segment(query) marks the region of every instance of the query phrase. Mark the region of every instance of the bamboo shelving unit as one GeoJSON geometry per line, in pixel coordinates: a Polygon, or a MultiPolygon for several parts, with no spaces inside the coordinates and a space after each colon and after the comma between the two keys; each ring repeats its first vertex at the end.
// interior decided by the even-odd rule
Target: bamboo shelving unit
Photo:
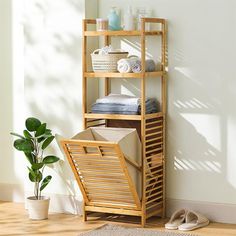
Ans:
{"type": "Polygon", "coordinates": [[[141,31],[91,31],[87,29],[89,24],[96,24],[96,20],[92,19],[87,19],[83,20],[83,45],[82,49],[83,69],[83,119],[84,129],[95,126],[112,126],[111,121],[118,120],[122,122],[131,121],[137,125],[142,145],[142,165],[140,168],[142,175],[142,198],[138,199],[136,191],[127,174],[123,156],[121,150],[114,144],[107,142],[107,146],[102,143],[89,143],[85,142],[76,147],[76,142],[67,142],[62,143],[71,165],[84,198],[84,220],[87,220],[87,212],[101,212],[140,216],[143,228],[148,218],[154,215],[159,215],[164,217],[165,213],[165,128],[166,106],[166,47],[167,49],[166,36],[167,32],[166,25],[166,20],[157,18],[141,18],[141,31]],[[111,37],[124,36],[140,36],[141,50],[142,69],[141,73],[113,73],[91,72],[87,70],[87,50],[88,46],[87,37],[103,37],[105,45],[109,45],[111,41],[111,37]],[[141,115],[101,114],[93,114],[88,112],[87,107],[87,80],[94,78],[105,78],[105,95],[109,95],[112,78],[128,78],[139,79],[141,83],[141,115]],[[161,79],[161,112],[150,114],[146,114],[145,109],[145,102],[146,96],[145,92],[146,84],[146,79],[153,77],[161,79]],[[145,72],[145,59],[146,37],[153,37],[154,36],[161,37],[161,70],[153,72],[145,72]],[[145,31],[145,23],[154,23],[160,25],[160,30],[154,31],[145,31]],[[80,158],[87,156],[87,160],[94,161],[94,168],[88,173],[82,169],[87,167],[87,162],[80,158]],[[109,168],[111,172],[110,175],[100,173],[97,169],[109,168]],[[89,154],[85,151],[91,144],[95,151],[89,154]],[[97,160],[98,155],[101,159],[97,160]],[[104,159],[107,157],[111,159],[104,159]]]}

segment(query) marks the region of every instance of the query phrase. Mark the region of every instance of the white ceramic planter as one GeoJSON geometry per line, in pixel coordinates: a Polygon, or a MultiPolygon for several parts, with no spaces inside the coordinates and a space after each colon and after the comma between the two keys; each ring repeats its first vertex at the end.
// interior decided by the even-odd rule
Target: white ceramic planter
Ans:
{"type": "Polygon", "coordinates": [[[40,220],[47,219],[48,217],[48,213],[50,197],[46,197],[42,196],[38,201],[34,196],[32,197],[28,197],[27,200],[27,204],[29,216],[30,219],[36,220],[40,220]]]}

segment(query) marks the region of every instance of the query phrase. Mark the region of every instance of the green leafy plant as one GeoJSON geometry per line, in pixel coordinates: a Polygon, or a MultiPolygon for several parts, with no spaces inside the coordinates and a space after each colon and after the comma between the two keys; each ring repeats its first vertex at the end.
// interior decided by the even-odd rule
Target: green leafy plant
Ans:
{"type": "Polygon", "coordinates": [[[31,117],[26,119],[25,124],[26,129],[23,131],[23,135],[18,134],[13,132],[10,134],[19,138],[14,141],[14,147],[19,151],[23,151],[27,159],[30,164],[30,167],[28,166],[29,175],[28,175],[31,182],[34,182],[34,194],[36,199],[40,199],[42,190],[48,185],[53,176],[49,175],[43,178],[43,174],[45,166],[59,161],[58,157],[51,155],[44,156],[44,151],[48,148],[52,141],[53,141],[54,137],[51,130],[47,128],[47,123],[41,123],[41,121],[33,117],[31,117]]]}

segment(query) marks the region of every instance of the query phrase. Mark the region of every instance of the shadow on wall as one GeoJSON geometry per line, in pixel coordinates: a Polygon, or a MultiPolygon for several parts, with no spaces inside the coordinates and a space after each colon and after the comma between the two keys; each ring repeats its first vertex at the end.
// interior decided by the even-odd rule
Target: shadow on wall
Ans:
{"type": "MultiPolygon", "coordinates": [[[[84,11],[82,1],[67,0],[53,1],[45,0],[43,1],[35,0],[26,3],[24,15],[25,53],[24,57],[25,61],[25,100],[27,112],[30,116],[34,116],[47,123],[53,132],[65,135],[69,137],[76,133],[82,128],[81,119],[81,93],[81,35],[83,12],[84,11]]],[[[62,159],[59,170],[60,180],[53,180],[58,182],[51,191],[63,193],[68,190],[70,194],[78,195],[78,189],[75,187],[74,178],[67,162],[62,156],[62,159]]],[[[60,150],[55,146],[49,153],[56,153],[60,150]]],[[[58,155],[63,156],[60,152],[58,155]]],[[[64,202],[61,202],[62,207],[64,202]]]]}
{"type": "Polygon", "coordinates": [[[176,67],[169,73],[176,76],[170,79],[169,103],[168,127],[168,167],[167,171],[168,183],[168,195],[178,199],[186,199],[190,200],[214,202],[220,203],[224,202],[228,203],[232,202],[233,197],[235,194],[235,189],[227,180],[227,124],[227,116],[222,110],[224,100],[217,94],[217,90],[208,90],[213,87],[208,86],[209,80],[203,81],[203,78],[198,79],[191,73],[189,68],[185,67],[176,67]],[[225,191],[221,191],[223,186],[225,191]]]}

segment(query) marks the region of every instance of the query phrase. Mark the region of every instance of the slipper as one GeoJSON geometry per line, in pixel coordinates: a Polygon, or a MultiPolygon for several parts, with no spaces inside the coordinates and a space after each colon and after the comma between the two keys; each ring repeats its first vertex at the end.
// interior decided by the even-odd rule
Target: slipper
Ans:
{"type": "Polygon", "coordinates": [[[193,230],[202,227],[207,226],[209,224],[209,220],[204,216],[198,213],[193,211],[190,211],[186,213],[185,223],[180,225],[178,228],[179,230],[186,231],[193,230]]]}
{"type": "Polygon", "coordinates": [[[180,209],[182,210],[178,210],[173,213],[169,221],[165,224],[165,228],[168,229],[173,230],[178,229],[179,226],[185,221],[186,211],[185,209],[180,209]]]}

